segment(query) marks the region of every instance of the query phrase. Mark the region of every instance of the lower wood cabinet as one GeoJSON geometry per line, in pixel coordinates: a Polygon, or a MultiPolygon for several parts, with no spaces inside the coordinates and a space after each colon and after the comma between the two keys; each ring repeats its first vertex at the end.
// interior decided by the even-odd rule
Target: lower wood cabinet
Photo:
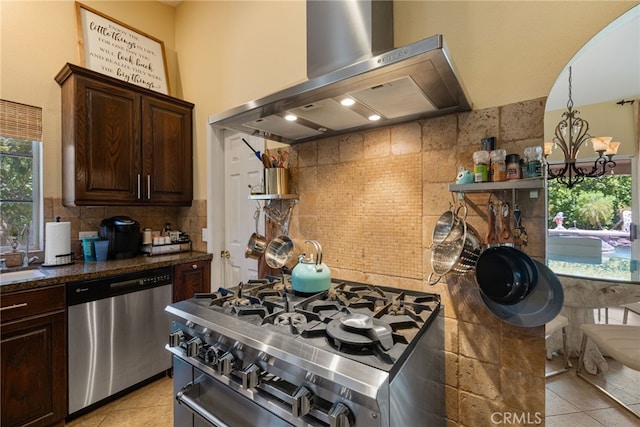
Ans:
{"type": "Polygon", "coordinates": [[[201,293],[210,292],[211,260],[206,260],[174,265],[173,301],[175,302],[191,298],[196,293],[201,293]]]}
{"type": "Polygon", "coordinates": [[[40,289],[3,294],[1,300],[0,322],[1,406],[1,425],[5,427],[24,426],[63,426],[66,413],[67,378],[66,359],[65,294],[64,285],[40,289]]]}

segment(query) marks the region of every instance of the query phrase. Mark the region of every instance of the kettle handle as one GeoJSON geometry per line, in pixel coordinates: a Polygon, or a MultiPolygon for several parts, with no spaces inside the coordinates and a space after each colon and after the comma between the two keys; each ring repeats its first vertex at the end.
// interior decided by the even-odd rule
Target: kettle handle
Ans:
{"type": "Polygon", "coordinates": [[[322,261],[322,249],[320,243],[314,240],[306,240],[305,243],[309,243],[313,245],[315,247],[316,253],[316,258],[315,262],[316,266],[317,266],[321,265],[322,261]]]}

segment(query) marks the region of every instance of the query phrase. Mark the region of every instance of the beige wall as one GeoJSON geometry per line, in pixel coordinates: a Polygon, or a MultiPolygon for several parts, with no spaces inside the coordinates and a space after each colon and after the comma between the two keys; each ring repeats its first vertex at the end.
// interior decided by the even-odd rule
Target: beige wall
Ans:
{"type": "MultiPolygon", "coordinates": [[[[62,193],[61,155],[61,91],[54,78],[66,62],[79,64],[75,1],[13,1],[1,0],[0,5],[1,56],[0,75],[0,98],[43,107],[43,120],[44,196],[60,198],[62,193]]],[[[174,9],[158,2],[102,1],[87,1],[83,3],[129,25],[164,41],[171,87],[179,86],[175,82],[176,57],[174,43],[174,9]]]]}
{"type": "Polygon", "coordinates": [[[587,41],[609,23],[639,2],[624,1],[416,1],[400,1],[394,9],[398,44],[404,44],[437,33],[443,34],[461,78],[476,109],[509,104],[514,102],[547,96],[557,77],[570,59],[587,41]]]}
{"type": "MultiPolygon", "coordinates": [[[[164,41],[171,87],[174,94],[195,103],[195,199],[204,199],[206,194],[206,117],[306,79],[305,1],[186,1],[174,8],[155,1],[85,1],[87,5],[164,41]]],[[[550,2],[431,2],[398,1],[395,5],[397,44],[404,44],[437,33],[443,33],[468,94],[477,109],[546,96],[557,76],[568,60],[586,41],[614,19],[638,3],[626,1],[550,2]],[[572,25],[566,25],[566,18],[571,17],[572,25]]],[[[61,197],[60,89],[53,79],[65,62],[79,63],[74,2],[70,0],[56,1],[1,0],[0,4],[1,36],[0,96],[5,99],[44,107],[44,193],[46,197],[61,197]]]]}
{"type": "MultiPolygon", "coordinates": [[[[638,153],[638,144],[636,140],[634,126],[634,109],[632,105],[626,103],[624,106],[616,105],[615,101],[574,107],[574,109],[580,112],[580,117],[589,122],[589,134],[596,136],[610,136],[621,143],[617,155],[630,155],[638,153]]],[[[551,141],[556,127],[566,109],[545,112],[545,118],[544,129],[545,141],[551,141]]],[[[585,148],[580,150],[578,158],[592,158],[597,157],[590,143],[585,148]]],[[[562,155],[561,149],[553,150],[549,160],[562,160],[562,155]]]]}

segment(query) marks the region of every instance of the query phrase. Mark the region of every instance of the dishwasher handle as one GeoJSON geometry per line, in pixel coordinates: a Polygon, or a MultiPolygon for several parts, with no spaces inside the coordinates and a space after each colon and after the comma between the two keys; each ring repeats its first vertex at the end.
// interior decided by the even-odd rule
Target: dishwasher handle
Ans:
{"type": "Polygon", "coordinates": [[[104,277],[102,278],[70,283],[68,283],[66,288],[67,296],[67,306],[71,306],[125,294],[149,289],[162,286],[172,285],[173,276],[171,267],[160,268],[104,277]]]}
{"type": "Polygon", "coordinates": [[[217,427],[230,427],[230,426],[211,413],[200,404],[196,400],[186,394],[192,389],[200,384],[195,382],[191,382],[184,386],[176,395],[176,401],[191,412],[203,418],[210,423],[217,427]]]}
{"type": "Polygon", "coordinates": [[[136,279],[134,280],[129,280],[117,282],[110,283],[109,287],[112,292],[121,292],[129,290],[133,290],[138,287],[144,285],[144,281],[141,279],[136,279]]]}

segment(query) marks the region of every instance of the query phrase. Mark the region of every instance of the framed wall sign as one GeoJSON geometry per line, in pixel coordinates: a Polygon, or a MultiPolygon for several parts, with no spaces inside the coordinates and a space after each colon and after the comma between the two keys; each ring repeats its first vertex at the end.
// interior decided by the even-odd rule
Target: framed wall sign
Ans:
{"type": "Polygon", "coordinates": [[[169,95],[169,85],[166,67],[166,61],[163,42],[134,28],[107,16],[83,4],[76,2],[76,6],[79,40],[79,46],[81,65],[94,71],[140,86],[165,94],[169,95]]]}

